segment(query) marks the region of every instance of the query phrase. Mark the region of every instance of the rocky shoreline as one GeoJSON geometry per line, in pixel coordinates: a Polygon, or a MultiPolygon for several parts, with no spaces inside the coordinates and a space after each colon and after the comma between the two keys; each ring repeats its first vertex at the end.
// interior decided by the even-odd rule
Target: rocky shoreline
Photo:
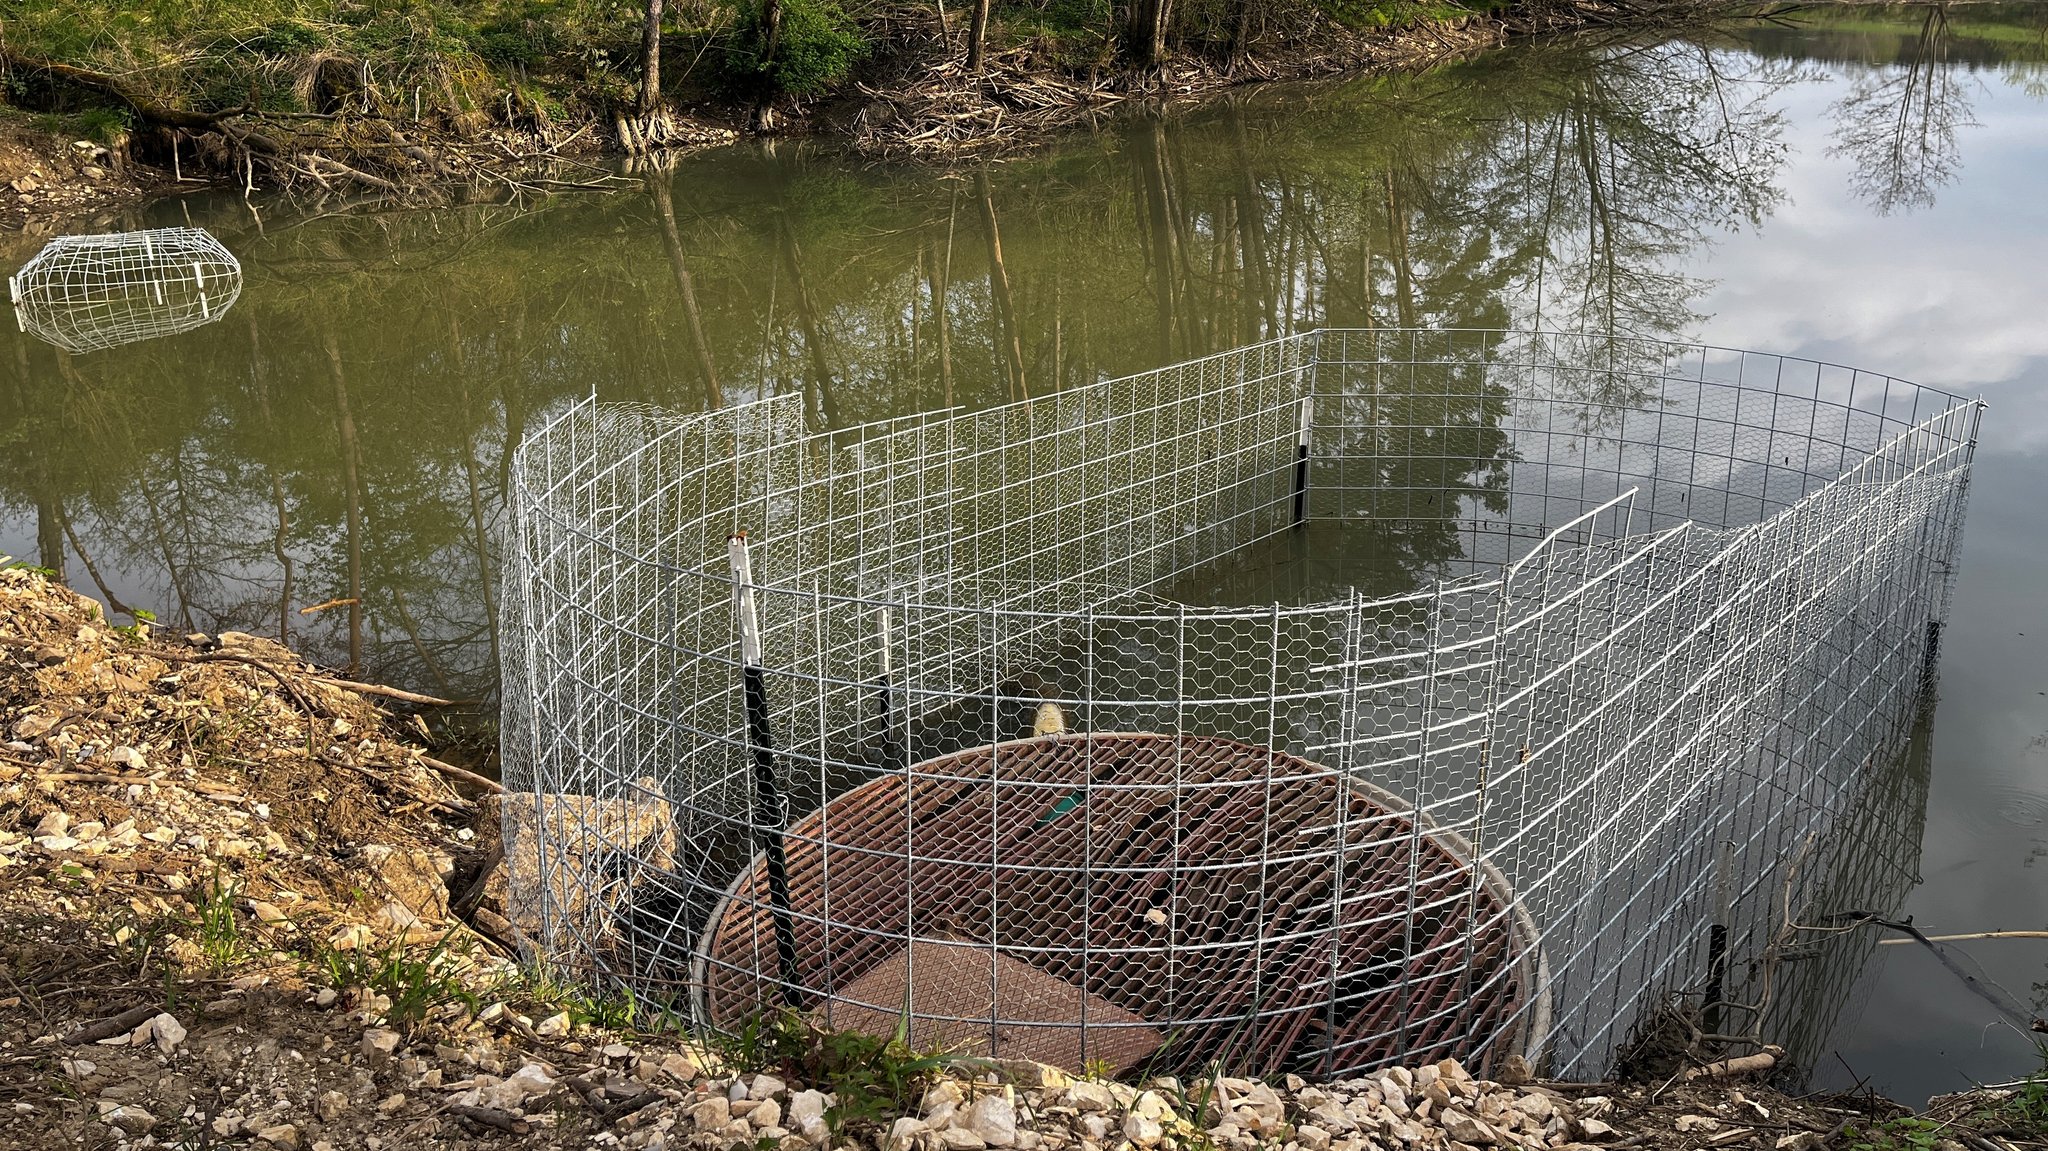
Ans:
{"type": "MultiPolygon", "coordinates": [[[[1030,1063],[906,1051],[886,1040],[832,1033],[793,1015],[766,1021],[758,1033],[703,1042],[628,1000],[544,978],[512,960],[521,912],[505,905],[498,831],[503,807],[523,802],[423,751],[409,727],[379,706],[381,688],[342,681],[253,635],[184,636],[111,625],[95,602],[18,567],[0,571],[0,1145],[29,1149],[247,1146],[274,1151],[508,1146],[771,1151],[856,1147],[887,1151],[1554,1151],[1653,1146],[1788,1151],[1910,1145],[1882,1134],[1921,1121],[1882,1099],[1790,1098],[1751,1078],[1773,1062],[1755,1057],[1637,1085],[1540,1081],[1515,1058],[1490,1082],[1447,1060],[1326,1083],[1190,1077],[1123,1083],[1030,1063]]],[[[1960,1151],[1975,1116],[2011,1121],[2011,1094],[1967,1096],[1924,1147],[1960,1151]]]]}

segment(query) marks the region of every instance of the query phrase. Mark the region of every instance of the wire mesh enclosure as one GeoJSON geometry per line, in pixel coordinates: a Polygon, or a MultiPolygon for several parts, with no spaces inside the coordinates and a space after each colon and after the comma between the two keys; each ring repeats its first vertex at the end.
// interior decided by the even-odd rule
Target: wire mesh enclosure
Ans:
{"type": "Polygon", "coordinates": [[[1453,1054],[1484,1067],[1511,1051],[1571,1074],[1602,1070],[1665,995],[1754,1005],[1755,957],[1820,880],[1797,864],[1903,752],[1929,691],[1976,434],[1978,404],[1880,375],[1754,353],[1620,339],[1503,332],[1322,330],[1006,406],[813,433],[795,395],[692,415],[589,402],[530,434],[514,458],[504,736],[515,919],[537,957],[673,1005],[713,1028],[786,1006],[827,1021],[995,1056],[1329,1074],[1453,1054]]]}
{"type": "Polygon", "coordinates": [[[21,329],[69,352],[81,353],[187,331],[214,321],[234,303],[243,285],[239,262],[218,240],[202,229],[181,227],[114,234],[63,236],[52,240],[9,279],[9,293],[21,329]]]}

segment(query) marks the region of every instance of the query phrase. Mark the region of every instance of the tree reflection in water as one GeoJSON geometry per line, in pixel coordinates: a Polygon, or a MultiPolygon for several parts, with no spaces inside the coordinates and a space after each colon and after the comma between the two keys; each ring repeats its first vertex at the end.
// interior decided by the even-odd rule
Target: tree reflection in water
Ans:
{"type": "MultiPolygon", "coordinates": [[[[489,700],[497,668],[491,543],[500,526],[508,453],[525,427],[564,399],[590,394],[686,409],[800,391],[813,420],[837,426],[954,404],[982,407],[1319,325],[1591,328],[1627,336],[1683,336],[1706,286],[1683,264],[1723,229],[1754,224],[1777,204],[1783,125],[1770,97],[1794,73],[1746,52],[1674,43],[1523,49],[1418,76],[1250,94],[1186,114],[1147,120],[960,177],[907,168],[860,166],[806,144],[723,150],[644,172],[638,193],[410,212],[311,214],[258,229],[235,201],[192,202],[190,212],[242,255],[248,281],[236,321],[169,340],[70,358],[20,339],[7,355],[5,451],[24,463],[0,475],[5,514],[49,566],[99,573],[113,594],[186,627],[279,632],[320,660],[448,696],[489,700]]],[[[1497,499],[1508,446],[1499,426],[1514,381],[1498,378],[1427,400],[1453,451],[1387,482],[1444,492],[1441,517],[1354,531],[1331,556],[1371,557],[1376,588],[1414,581],[1457,561],[1456,503],[1497,499]]],[[[1631,404],[1628,344],[1616,341],[1590,396],[1601,404],[1631,404]]],[[[1387,427],[1415,421],[1415,395],[1377,396],[1387,427]]],[[[1264,596],[1266,586],[1246,573],[1218,596],[1264,596]]]]}

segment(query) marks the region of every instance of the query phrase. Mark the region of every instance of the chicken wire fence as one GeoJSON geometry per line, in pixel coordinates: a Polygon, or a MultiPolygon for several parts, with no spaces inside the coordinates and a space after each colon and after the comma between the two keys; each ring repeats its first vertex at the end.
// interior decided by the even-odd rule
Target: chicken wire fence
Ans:
{"type": "Polygon", "coordinates": [[[1885,766],[1899,762],[1930,691],[1980,405],[1873,372],[1697,345],[1512,332],[1320,330],[1009,405],[813,432],[797,395],[694,414],[581,402],[529,435],[516,454],[506,584],[506,840],[513,920],[534,956],[729,1030],[779,1008],[931,1046],[1096,1068],[1208,1065],[1322,1075],[1452,1054],[1488,1067],[1512,1051],[1566,1075],[1604,1069],[1673,996],[1743,1029],[1766,1012],[1786,924],[1845,887],[1825,861],[1885,766]]]}
{"type": "Polygon", "coordinates": [[[124,233],[64,236],[53,239],[9,279],[9,293],[20,329],[72,353],[89,352],[190,330],[217,320],[238,298],[243,282],[239,262],[214,236],[200,228],[178,227],[124,233]]]}

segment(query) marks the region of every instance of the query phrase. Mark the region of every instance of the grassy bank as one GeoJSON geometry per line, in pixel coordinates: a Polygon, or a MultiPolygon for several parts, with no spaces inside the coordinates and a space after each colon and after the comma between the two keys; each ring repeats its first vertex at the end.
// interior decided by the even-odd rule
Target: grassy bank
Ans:
{"type": "Polygon", "coordinates": [[[927,151],[997,143],[1075,122],[1130,101],[1194,95],[1226,84],[1414,62],[1497,41],[1509,33],[1595,22],[1654,20],[1700,8],[1697,0],[982,0],[981,6],[934,0],[405,0],[0,0],[0,94],[38,130],[177,175],[268,185],[354,186],[387,192],[537,161],[727,139],[732,131],[836,131],[877,152],[927,151]]]}

